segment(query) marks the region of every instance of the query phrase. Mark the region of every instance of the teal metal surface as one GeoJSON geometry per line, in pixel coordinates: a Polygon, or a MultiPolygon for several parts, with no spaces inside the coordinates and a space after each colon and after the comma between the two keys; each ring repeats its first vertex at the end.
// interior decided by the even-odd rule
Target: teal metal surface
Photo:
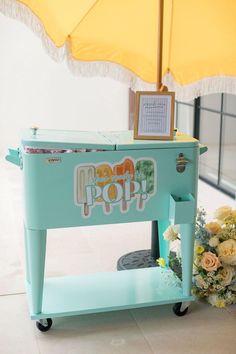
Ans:
{"type": "Polygon", "coordinates": [[[199,146],[198,140],[186,135],[182,133],[178,133],[173,140],[164,141],[160,140],[137,140],[133,138],[133,131],[126,131],[122,132],[106,132],[104,135],[112,142],[116,144],[116,149],[119,150],[153,149],[180,148],[199,146]]]}
{"type": "Polygon", "coordinates": [[[20,151],[11,150],[7,159],[18,165],[19,154],[23,163],[24,195],[25,205],[24,220],[25,226],[26,274],[27,290],[32,318],[37,319],[133,308],[194,300],[191,295],[194,231],[196,209],[199,154],[205,152],[206,148],[200,148],[197,140],[180,133],[178,133],[174,141],[147,141],[133,140],[133,132],[81,132],[44,130],[33,128],[24,134],[20,151]],[[152,268],[88,275],[77,277],[65,277],[44,279],[44,275],[47,229],[55,228],[132,222],[158,219],[160,255],[168,262],[169,243],[163,238],[163,233],[170,223],[181,223],[182,273],[182,283],[170,269],[152,268]],[[44,149],[56,149],[50,153],[42,153],[44,149]],[[40,148],[31,154],[31,148],[40,148]],[[78,153],[72,149],[81,149],[78,153]],[[64,148],[68,153],[59,150],[64,148]]]}
{"type": "Polygon", "coordinates": [[[32,304],[32,310],[35,313],[40,313],[42,308],[42,302],[44,279],[45,258],[46,248],[46,230],[34,230],[26,229],[26,247],[27,255],[26,255],[29,268],[28,273],[29,282],[31,286],[32,304]]]}
{"type": "Polygon", "coordinates": [[[37,129],[33,128],[25,131],[22,138],[22,145],[25,146],[45,148],[53,148],[57,149],[62,148],[80,148],[112,150],[125,150],[148,149],[176,148],[181,147],[181,148],[193,146],[199,146],[199,141],[182,133],[177,133],[177,134],[174,140],[167,141],[155,140],[135,140],[133,137],[133,131],[107,132],[65,131],[57,130],[37,129]]]}
{"type": "Polygon", "coordinates": [[[200,144],[199,145],[200,151],[200,155],[206,152],[207,152],[208,148],[207,146],[200,144]]]}
{"type": "MultiPolygon", "coordinates": [[[[193,296],[184,296],[181,286],[181,282],[171,270],[158,268],[151,268],[132,270],[125,270],[121,272],[112,272],[91,274],[76,277],[72,276],[45,279],[43,300],[42,313],[38,314],[33,312],[31,307],[31,319],[53,317],[57,317],[84,314],[143,307],[193,300],[193,296]]],[[[30,289],[28,286],[29,298],[31,300],[30,289]]]]}
{"type": "Polygon", "coordinates": [[[181,242],[181,252],[182,274],[182,283],[183,295],[188,297],[191,293],[192,275],[193,254],[194,248],[194,245],[195,223],[191,223],[187,224],[181,224],[180,226],[181,242]]]}
{"type": "MultiPolygon", "coordinates": [[[[25,212],[25,224],[27,228],[40,230],[44,229],[62,227],[90,225],[139,221],[169,219],[169,202],[170,194],[180,197],[191,194],[195,197],[197,184],[198,172],[197,174],[199,149],[195,147],[185,149],[185,155],[191,162],[187,165],[184,173],[178,173],[176,169],[176,158],[183,149],[161,149],[125,151],[101,152],[61,154],[54,154],[53,158],[48,154],[27,154],[22,152],[24,168],[25,212]],[[147,161],[153,164],[155,170],[153,178],[153,190],[147,193],[141,189],[133,196],[128,199],[126,209],[122,204],[124,200],[114,201],[110,200],[106,202],[98,198],[90,202],[89,215],[84,215],[84,205],[86,201],[86,195],[82,195],[76,200],[77,186],[76,188],[77,179],[76,174],[85,173],[90,166],[93,170],[105,165],[114,171],[114,167],[123,163],[125,159],[131,160],[136,169],[147,161]],[[104,209],[109,206],[109,211],[104,209]]],[[[148,187],[148,179],[146,183],[144,175],[144,189],[148,187]]],[[[116,182],[116,174],[113,175],[111,182],[116,182]]],[[[83,188],[90,183],[85,179],[83,188]]],[[[142,181],[137,178],[137,182],[141,185],[142,181]]],[[[122,184],[120,189],[126,187],[122,184]]]]}
{"type": "Polygon", "coordinates": [[[19,149],[8,149],[8,155],[5,157],[7,161],[8,161],[18,166],[21,166],[21,160],[19,154],[19,149]]]}
{"type": "Polygon", "coordinates": [[[169,221],[170,220],[173,224],[176,224],[193,223],[195,219],[196,215],[196,201],[192,194],[189,193],[189,194],[184,195],[184,193],[181,197],[173,195],[170,195],[169,221]]]}
{"type": "Polygon", "coordinates": [[[99,132],[75,131],[56,130],[38,129],[27,129],[23,134],[22,141],[22,145],[25,146],[44,148],[64,149],[65,148],[69,149],[72,148],[80,148],[110,150],[115,150],[115,144],[111,142],[104,134],[99,132]]]}

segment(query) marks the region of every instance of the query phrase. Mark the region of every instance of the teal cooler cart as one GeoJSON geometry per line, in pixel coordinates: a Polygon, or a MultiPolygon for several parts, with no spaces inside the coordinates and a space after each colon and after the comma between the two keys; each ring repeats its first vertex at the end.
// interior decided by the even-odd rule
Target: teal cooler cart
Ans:
{"type": "Polygon", "coordinates": [[[187,309],[180,305],[193,300],[191,293],[193,252],[198,176],[198,166],[199,154],[207,150],[195,139],[180,133],[171,141],[134,140],[132,131],[120,132],[85,132],[29,129],[23,137],[20,150],[9,150],[8,160],[20,166],[23,171],[25,210],[24,216],[26,257],[26,282],[31,318],[37,320],[37,327],[42,331],[47,331],[51,326],[53,317],[68,316],[142,307],[173,303],[175,314],[183,315],[187,309]],[[54,278],[44,278],[47,229],[94,225],[133,222],[140,221],[158,221],[160,256],[168,262],[169,244],[163,238],[163,233],[169,224],[181,224],[182,282],[171,269],[158,267],[110,272],[78,276],[69,276],[54,278]]]}

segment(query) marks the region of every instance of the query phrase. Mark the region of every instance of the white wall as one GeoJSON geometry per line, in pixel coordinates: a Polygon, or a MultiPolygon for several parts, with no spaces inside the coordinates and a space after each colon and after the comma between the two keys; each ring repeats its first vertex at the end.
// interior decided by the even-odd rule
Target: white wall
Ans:
{"type": "Polygon", "coordinates": [[[122,130],[128,128],[128,87],[118,82],[103,78],[81,78],[75,77],[69,72],[66,63],[56,64],[47,54],[42,46],[40,39],[23,24],[16,20],[10,19],[0,14],[0,152],[4,153],[7,147],[19,145],[20,134],[22,129],[35,125],[41,128],[87,130],[122,130]]]}

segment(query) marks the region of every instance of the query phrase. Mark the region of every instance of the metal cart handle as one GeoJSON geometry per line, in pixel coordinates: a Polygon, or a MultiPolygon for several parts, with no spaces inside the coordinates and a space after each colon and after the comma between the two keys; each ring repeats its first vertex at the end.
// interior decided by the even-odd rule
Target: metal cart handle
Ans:
{"type": "Polygon", "coordinates": [[[201,155],[207,151],[208,149],[208,147],[204,145],[200,144],[199,145],[200,151],[200,155],[201,155]]]}
{"type": "Polygon", "coordinates": [[[19,149],[13,149],[9,148],[8,151],[8,153],[6,157],[4,158],[8,161],[18,166],[22,167],[22,164],[20,156],[19,149]]]}

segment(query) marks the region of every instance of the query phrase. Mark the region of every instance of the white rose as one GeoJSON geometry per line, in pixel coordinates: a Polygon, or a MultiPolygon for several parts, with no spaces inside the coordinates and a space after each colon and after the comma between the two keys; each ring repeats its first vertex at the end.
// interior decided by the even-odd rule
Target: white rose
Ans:
{"type": "Polygon", "coordinates": [[[214,214],[215,218],[221,221],[224,221],[227,217],[231,215],[232,209],[231,207],[227,206],[223,206],[221,207],[217,209],[216,209],[214,214]]]}
{"type": "Polygon", "coordinates": [[[219,243],[219,240],[217,236],[214,236],[210,238],[208,243],[210,243],[208,244],[212,247],[216,247],[219,243]]]}
{"type": "Polygon", "coordinates": [[[168,241],[173,241],[177,239],[180,231],[179,230],[179,225],[170,225],[163,234],[164,239],[168,241]]]}
{"type": "Polygon", "coordinates": [[[217,248],[217,251],[219,258],[223,263],[231,265],[236,265],[236,241],[232,239],[229,239],[219,244],[217,248]]]}
{"type": "Polygon", "coordinates": [[[233,267],[229,266],[224,266],[223,269],[220,270],[219,273],[221,277],[221,284],[224,286],[226,286],[230,284],[232,280],[234,274],[234,270],[233,267]]]}

